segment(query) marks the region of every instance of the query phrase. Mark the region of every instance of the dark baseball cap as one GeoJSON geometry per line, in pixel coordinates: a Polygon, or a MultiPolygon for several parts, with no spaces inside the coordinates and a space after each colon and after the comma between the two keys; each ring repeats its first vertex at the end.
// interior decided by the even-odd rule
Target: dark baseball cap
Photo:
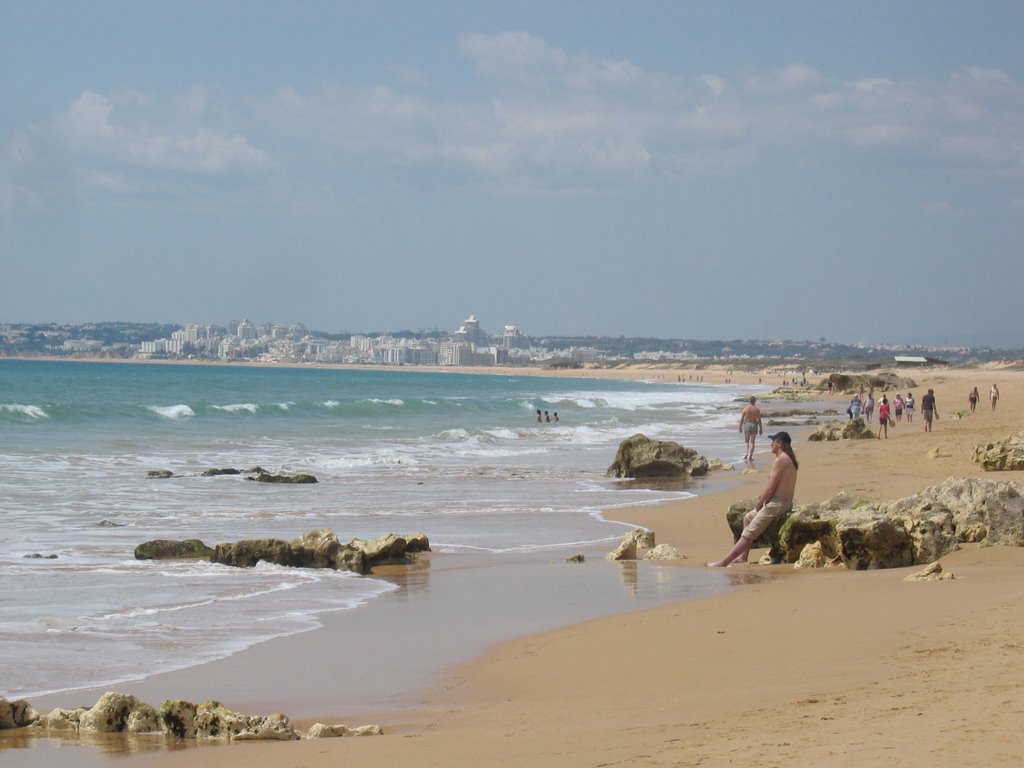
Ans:
{"type": "Polygon", "coordinates": [[[769,435],[768,438],[770,441],[779,440],[785,444],[789,445],[792,441],[790,436],[788,432],[781,431],[773,435],[769,435]]]}

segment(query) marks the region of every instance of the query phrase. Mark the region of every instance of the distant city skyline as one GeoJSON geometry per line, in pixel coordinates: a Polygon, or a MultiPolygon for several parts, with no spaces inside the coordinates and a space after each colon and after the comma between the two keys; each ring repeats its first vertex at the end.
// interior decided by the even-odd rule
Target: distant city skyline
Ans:
{"type": "Polygon", "coordinates": [[[1007,0],[874,0],[845,4],[810,1],[516,0],[506,3],[339,3],[332,0],[150,3],[10,0],[0,4],[0,316],[0,322],[178,322],[182,318],[277,318],[319,329],[441,328],[473,305],[492,327],[515,322],[528,334],[717,339],[795,339],[1016,348],[1024,346],[1018,289],[1024,278],[1024,86],[1024,3],[1007,0]]]}

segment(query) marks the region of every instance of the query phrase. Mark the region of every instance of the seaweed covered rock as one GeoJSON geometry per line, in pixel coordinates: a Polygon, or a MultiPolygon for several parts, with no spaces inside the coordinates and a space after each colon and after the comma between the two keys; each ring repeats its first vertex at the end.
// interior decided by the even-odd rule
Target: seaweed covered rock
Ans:
{"type": "Polygon", "coordinates": [[[198,539],[189,539],[187,540],[151,540],[137,546],[134,551],[135,558],[139,560],[186,559],[210,559],[214,550],[198,539]]]}
{"type": "Polygon", "coordinates": [[[294,475],[271,474],[266,472],[262,472],[246,479],[264,483],[293,484],[313,484],[318,483],[318,479],[312,474],[301,473],[294,475]]]}
{"type": "Polygon", "coordinates": [[[608,476],[623,478],[660,478],[664,477],[701,476],[708,474],[708,460],[696,451],[671,441],[659,441],[651,439],[642,434],[637,434],[621,442],[614,461],[607,471],[608,476]]]}
{"type": "Polygon", "coordinates": [[[297,566],[296,560],[289,542],[277,539],[251,539],[216,545],[211,558],[212,562],[239,567],[254,567],[260,561],[283,566],[297,566]]]}
{"type": "Polygon", "coordinates": [[[387,534],[368,541],[353,538],[348,544],[340,542],[335,532],[328,529],[308,531],[290,542],[277,539],[252,539],[216,545],[211,556],[213,562],[240,567],[253,567],[260,561],[291,567],[328,568],[366,574],[375,566],[391,564],[409,564],[412,553],[430,551],[429,540],[423,533],[406,536],[387,534]]]}

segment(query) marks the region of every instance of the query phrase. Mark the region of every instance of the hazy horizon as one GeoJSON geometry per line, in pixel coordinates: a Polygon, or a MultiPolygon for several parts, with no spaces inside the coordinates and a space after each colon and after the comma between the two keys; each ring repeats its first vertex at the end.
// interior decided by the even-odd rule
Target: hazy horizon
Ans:
{"type": "Polygon", "coordinates": [[[1020,348],[1024,236],[1024,3],[874,0],[845,5],[797,0],[757,2],[523,0],[494,6],[453,0],[434,3],[220,2],[141,3],[9,0],[0,8],[0,315],[14,322],[83,322],[81,318],[269,317],[318,328],[450,328],[474,310],[490,330],[517,323],[526,334],[714,339],[788,339],[1020,348]]]}

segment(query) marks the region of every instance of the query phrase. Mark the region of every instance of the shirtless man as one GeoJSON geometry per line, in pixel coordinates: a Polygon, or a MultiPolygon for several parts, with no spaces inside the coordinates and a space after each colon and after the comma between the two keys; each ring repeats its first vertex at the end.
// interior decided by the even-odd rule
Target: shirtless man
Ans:
{"type": "Polygon", "coordinates": [[[734,547],[719,561],[705,562],[705,567],[724,567],[736,562],[746,563],[749,552],[754,542],[769,526],[775,519],[791,510],[794,496],[798,465],[791,443],[790,435],[785,431],[769,436],[771,442],[771,451],[776,457],[771,468],[767,487],[758,499],[753,510],[744,516],[744,528],[734,547]]]}
{"type": "Polygon", "coordinates": [[[750,396],[748,405],[742,409],[739,426],[739,430],[743,434],[745,443],[744,461],[752,461],[757,435],[763,434],[761,410],[756,405],[756,397],[750,396]]]}

